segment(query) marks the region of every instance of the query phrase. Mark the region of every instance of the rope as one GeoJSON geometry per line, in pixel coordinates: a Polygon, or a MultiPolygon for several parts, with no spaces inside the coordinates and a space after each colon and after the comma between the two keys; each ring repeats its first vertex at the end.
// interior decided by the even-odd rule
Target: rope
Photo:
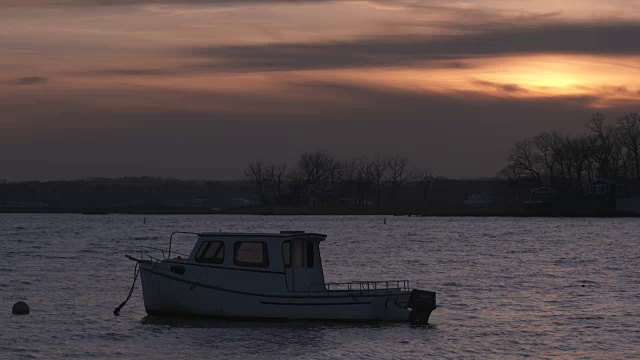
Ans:
{"type": "Polygon", "coordinates": [[[139,263],[137,261],[136,264],[134,268],[134,273],[133,282],[131,288],[127,297],[124,302],[122,302],[119,306],[114,309],[113,313],[115,316],[119,316],[120,311],[125,305],[131,297],[134,289],[135,288],[135,284],[138,277],[140,271],[138,268],[139,263]]]}

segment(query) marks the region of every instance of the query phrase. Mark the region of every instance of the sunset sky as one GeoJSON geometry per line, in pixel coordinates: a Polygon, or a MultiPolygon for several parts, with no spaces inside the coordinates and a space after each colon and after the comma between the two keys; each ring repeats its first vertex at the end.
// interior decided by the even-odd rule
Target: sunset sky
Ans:
{"type": "Polygon", "coordinates": [[[611,121],[624,112],[640,112],[640,1],[634,0],[388,0],[384,1],[116,0],[1,0],[0,9],[0,180],[44,180],[147,175],[203,179],[240,179],[248,161],[293,162],[301,152],[324,149],[341,158],[395,154],[406,155],[414,165],[431,169],[435,175],[453,177],[494,176],[505,164],[510,147],[516,141],[547,129],[582,133],[585,120],[595,111],[606,113],[611,121]]]}

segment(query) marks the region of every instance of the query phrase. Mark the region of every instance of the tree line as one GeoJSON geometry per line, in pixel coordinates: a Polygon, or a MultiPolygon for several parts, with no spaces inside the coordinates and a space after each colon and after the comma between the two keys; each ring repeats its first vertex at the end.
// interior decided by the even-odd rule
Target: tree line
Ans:
{"type": "Polygon", "coordinates": [[[508,165],[498,174],[516,185],[524,181],[533,182],[567,192],[582,192],[584,184],[599,179],[630,183],[640,183],[640,116],[636,113],[628,113],[619,117],[613,122],[608,122],[604,114],[595,112],[585,123],[586,133],[577,135],[567,135],[554,130],[540,133],[532,138],[521,140],[514,145],[508,157],[508,165]]]}
{"type": "Polygon", "coordinates": [[[252,183],[263,204],[273,204],[294,203],[307,205],[336,203],[356,205],[380,205],[384,203],[394,205],[397,201],[399,190],[409,182],[422,190],[426,201],[428,188],[433,179],[432,173],[427,169],[411,166],[407,157],[396,155],[380,157],[368,157],[364,156],[341,160],[325,151],[302,153],[293,166],[285,163],[277,164],[266,164],[261,161],[250,162],[244,173],[247,179],[252,183]]]}
{"type": "Polygon", "coordinates": [[[186,208],[199,207],[211,209],[233,205],[233,199],[237,197],[243,197],[252,190],[247,182],[183,180],[163,178],[159,177],[141,176],[143,177],[127,177],[110,179],[104,178],[89,178],[80,180],[60,181],[46,181],[14,182],[0,183],[0,207],[46,207],[52,209],[81,209],[77,211],[108,208],[113,209],[132,209],[143,208],[151,210],[163,208],[182,207],[186,208]]]}

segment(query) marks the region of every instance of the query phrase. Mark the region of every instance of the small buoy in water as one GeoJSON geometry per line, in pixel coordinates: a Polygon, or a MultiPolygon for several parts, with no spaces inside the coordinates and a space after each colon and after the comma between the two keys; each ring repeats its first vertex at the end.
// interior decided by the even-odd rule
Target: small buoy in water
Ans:
{"type": "Polygon", "coordinates": [[[383,223],[384,224],[386,224],[386,218],[384,218],[383,223]]]}
{"type": "Polygon", "coordinates": [[[27,303],[23,301],[19,301],[14,304],[12,309],[12,313],[18,315],[23,315],[28,314],[30,313],[30,309],[27,303]]]}

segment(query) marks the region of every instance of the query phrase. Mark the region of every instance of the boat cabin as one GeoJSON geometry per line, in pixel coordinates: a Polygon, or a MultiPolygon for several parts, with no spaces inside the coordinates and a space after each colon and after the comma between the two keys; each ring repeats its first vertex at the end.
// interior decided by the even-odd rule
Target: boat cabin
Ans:
{"type": "Polygon", "coordinates": [[[287,292],[303,292],[325,290],[323,272],[319,248],[319,243],[327,237],[323,234],[307,233],[303,231],[283,231],[279,233],[252,234],[246,233],[226,233],[218,232],[197,234],[197,240],[188,258],[187,263],[207,268],[225,270],[221,272],[217,271],[211,274],[224,274],[226,282],[230,280],[255,283],[258,277],[257,287],[267,286],[272,289],[276,286],[287,292]]]}

